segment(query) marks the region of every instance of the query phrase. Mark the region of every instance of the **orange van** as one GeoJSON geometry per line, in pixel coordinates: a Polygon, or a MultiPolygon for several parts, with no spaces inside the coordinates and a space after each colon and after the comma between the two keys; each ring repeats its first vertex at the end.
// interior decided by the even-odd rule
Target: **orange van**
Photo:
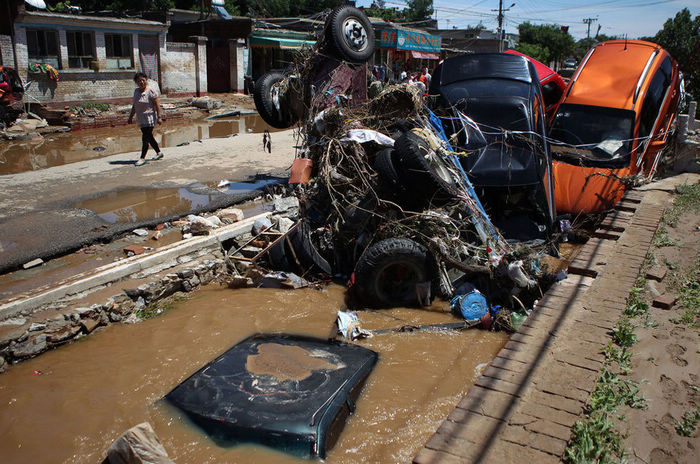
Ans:
{"type": "Polygon", "coordinates": [[[611,208],[619,201],[625,190],[625,179],[640,173],[650,177],[654,174],[662,151],[669,139],[669,134],[678,112],[681,93],[681,75],[676,61],[658,44],[637,40],[614,40],[598,44],[587,53],[571,80],[551,122],[550,135],[552,146],[556,208],[558,213],[595,213],[611,208]]]}

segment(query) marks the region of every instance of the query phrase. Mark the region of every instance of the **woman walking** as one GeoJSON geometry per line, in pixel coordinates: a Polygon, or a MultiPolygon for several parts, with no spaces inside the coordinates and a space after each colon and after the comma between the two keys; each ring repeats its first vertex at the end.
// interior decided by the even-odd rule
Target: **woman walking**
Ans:
{"type": "Polygon", "coordinates": [[[142,149],[140,159],[136,161],[135,166],[143,166],[146,162],[146,154],[150,144],[156,152],[155,161],[164,157],[153,135],[154,125],[162,123],[161,114],[161,109],[157,92],[149,86],[146,74],[139,72],[134,75],[134,80],[138,88],[134,92],[132,108],[128,120],[128,124],[132,123],[134,115],[136,115],[137,123],[142,133],[142,149]]]}

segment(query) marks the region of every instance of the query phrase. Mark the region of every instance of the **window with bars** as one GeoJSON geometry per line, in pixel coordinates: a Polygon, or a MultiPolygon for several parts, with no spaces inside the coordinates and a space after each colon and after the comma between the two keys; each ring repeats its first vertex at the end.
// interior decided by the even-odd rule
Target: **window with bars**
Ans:
{"type": "Polygon", "coordinates": [[[56,31],[46,30],[38,30],[26,29],[27,39],[28,57],[30,64],[36,63],[49,64],[58,70],[59,68],[58,35],[56,31]]]}
{"type": "Polygon", "coordinates": [[[131,35],[123,34],[105,34],[106,66],[109,69],[133,69],[133,51],[131,35]]]}
{"type": "Polygon", "coordinates": [[[91,60],[95,60],[95,52],[93,36],[92,32],[69,31],[65,34],[67,35],[68,55],[68,68],[88,68],[91,60]]]}

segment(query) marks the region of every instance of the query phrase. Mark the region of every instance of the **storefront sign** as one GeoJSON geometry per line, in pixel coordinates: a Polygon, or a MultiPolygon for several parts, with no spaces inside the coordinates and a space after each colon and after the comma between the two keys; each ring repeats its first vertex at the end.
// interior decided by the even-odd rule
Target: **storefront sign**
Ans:
{"type": "Polygon", "coordinates": [[[418,51],[435,52],[439,53],[441,49],[441,37],[424,33],[394,29],[381,30],[380,36],[379,47],[400,50],[411,50],[418,51]]]}

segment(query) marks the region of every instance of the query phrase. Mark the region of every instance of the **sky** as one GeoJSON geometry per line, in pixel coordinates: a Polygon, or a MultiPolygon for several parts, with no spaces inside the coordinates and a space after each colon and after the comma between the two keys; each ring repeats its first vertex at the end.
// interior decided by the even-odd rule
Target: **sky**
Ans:
{"type": "MultiPolygon", "coordinates": [[[[520,23],[568,25],[570,34],[577,40],[586,37],[588,29],[584,19],[592,18],[589,35],[594,36],[600,25],[600,33],[612,36],[635,38],[655,35],[667,19],[674,17],[677,12],[687,7],[690,11],[693,18],[700,14],[700,0],[511,0],[503,0],[504,16],[504,28],[507,33],[517,33],[517,27],[520,23]],[[516,4],[509,8],[512,3],[516,4]]],[[[497,15],[499,0],[433,0],[434,13],[433,18],[437,18],[440,28],[475,26],[481,22],[487,29],[496,30],[498,26],[497,15]]],[[[403,8],[407,5],[400,0],[385,0],[385,6],[403,8]]],[[[370,6],[372,0],[357,0],[357,6],[370,6]]]]}

